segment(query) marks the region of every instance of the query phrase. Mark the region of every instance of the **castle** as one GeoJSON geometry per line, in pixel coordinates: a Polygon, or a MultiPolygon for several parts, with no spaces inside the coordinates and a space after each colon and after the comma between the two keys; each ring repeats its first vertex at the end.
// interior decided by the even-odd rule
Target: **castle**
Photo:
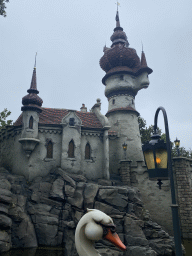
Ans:
{"type": "MultiPolygon", "coordinates": [[[[104,47],[104,54],[100,60],[100,66],[106,73],[102,80],[105,87],[105,95],[108,100],[108,112],[104,116],[100,111],[101,103],[99,98],[89,113],[84,103],[79,111],[75,110],[46,108],[42,107],[43,101],[38,95],[36,79],[36,65],[33,71],[31,85],[26,96],[22,97],[22,113],[16,121],[13,126],[7,126],[0,131],[0,165],[14,174],[24,176],[29,181],[33,181],[37,176],[46,177],[54,167],[60,167],[69,174],[81,174],[89,180],[96,182],[101,179],[117,181],[120,177],[123,184],[139,188],[145,206],[150,212],[153,219],[165,227],[168,232],[172,233],[171,202],[171,196],[169,180],[165,181],[160,192],[155,181],[150,181],[143,157],[138,120],[139,114],[135,108],[135,98],[139,90],[149,87],[148,75],[153,72],[147,65],[143,50],[140,59],[135,50],[129,47],[127,37],[120,24],[118,10],[116,17],[116,26],[111,37],[112,44],[110,48],[104,47]],[[124,144],[128,149],[123,149],[124,144]]],[[[183,238],[192,238],[191,212],[192,208],[191,197],[192,193],[191,176],[192,167],[191,160],[182,157],[173,158],[173,168],[176,181],[176,191],[179,204],[182,210],[180,214],[183,238]]],[[[141,207],[137,207],[140,212],[141,207]]]]}
{"type": "Polygon", "coordinates": [[[79,111],[64,109],[42,108],[43,101],[38,95],[36,79],[36,66],[34,67],[30,89],[27,90],[28,94],[22,98],[22,113],[12,127],[1,132],[1,157],[0,161],[1,165],[11,169],[13,173],[23,175],[29,180],[33,180],[37,176],[46,176],[52,168],[58,166],[70,172],[85,175],[88,179],[95,180],[102,178],[108,179],[113,176],[118,175],[119,171],[119,161],[126,158],[130,160],[134,163],[137,161],[143,161],[143,155],[141,147],[141,142],[138,123],[138,113],[135,108],[135,97],[140,89],[148,87],[149,83],[148,76],[152,71],[147,65],[145,55],[143,51],[140,59],[135,50],[129,47],[129,43],[127,37],[120,24],[118,10],[116,16],[116,26],[111,37],[112,44],[110,48],[104,47],[104,54],[100,61],[100,66],[106,73],[101,82],[105,85],[105,95],[108,100],[108,111],[105,116],[101,114],[100,109],[101,101],[98,99],[89,113],[84,103],[79,111]],[[124,142],[128,145],[125,157],[122,145],[124,142]]]}

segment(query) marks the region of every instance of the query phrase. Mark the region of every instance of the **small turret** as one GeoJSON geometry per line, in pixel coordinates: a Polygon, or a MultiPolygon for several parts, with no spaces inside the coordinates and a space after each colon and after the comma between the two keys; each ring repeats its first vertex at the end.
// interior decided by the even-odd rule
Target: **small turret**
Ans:
{"type": "Polygon", "coordinates": [[[36,73],[36,57],[35,60],[35,65],[33,71],[32,77],[31,84],[30,88],[27,90],[28,94],[22,98],[22,102],[23,106],[22,105],[21,109],[23,112],[23,123],[21,139],[18,141],[21,143],[26,154],[29,157],[31,153],[35,148],[35,146],[39,143],[38,134],[39,113],[43,110],[41,108],[43,101],[37,94],[40,92],[37,90],[36,73]]]}

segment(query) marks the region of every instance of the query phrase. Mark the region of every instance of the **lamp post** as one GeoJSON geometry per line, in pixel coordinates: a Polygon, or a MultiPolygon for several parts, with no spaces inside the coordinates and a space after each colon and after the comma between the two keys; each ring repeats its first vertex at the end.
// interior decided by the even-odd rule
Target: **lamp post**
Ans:
{"type": "Polygon", "coordinates": [[[123,143],[122,146],[124,151],[125,159],[126,161],[126,153],[127,149],[127,145],[124,141],[124,145],[123,143]]]}
{"type": "Polygon", "coordinates": [[[154,121],[154,133],[151,141],[143,145],[143,149],[145,160],[149,174],[149,179],[156,180],[160,181],[158,183],[161,189],[161,180],[170,178],[171,189],[172,203],[171,207],[172,209],[173,228],[174,232],[174,237],[176,253],[176,256],[182,256],[181,237],[180,224],[178,210],[178,205],[176,202],[173,174],[172,168],[171,151],[171,144],[169,136],[169,132],[167,116],[165,109],[163,107],[159,107],[156,111],[154,121]],[[157,134],[157,120],[160,109],[163,113],[165,127],[166,139],[166,144],[163,140],[159,140],[161,136],[157,134]],[[168,164],[168,171],[167,168],[167,162],[168,164]]]}
{"type": "Polygon", "coordinates": [[[177,136],[175,142],[174,140],[175,146],[177,149],[177,155],[180,156],[179,145],[180,147],[180,140],[177,139],[177,136]]]}

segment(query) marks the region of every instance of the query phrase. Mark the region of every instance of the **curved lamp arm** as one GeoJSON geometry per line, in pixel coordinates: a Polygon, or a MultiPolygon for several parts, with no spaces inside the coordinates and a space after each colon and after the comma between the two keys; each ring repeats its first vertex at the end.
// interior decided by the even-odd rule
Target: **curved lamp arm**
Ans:
{"type": "Polygon", "coordinates": [[[166,112],[164,108],[163,107],[159,107],[156,111],[154,121],[154,132],[157,133],[157,123],[158,115],[160,111],[160,109],[163,113],[165,129],[166,137],[167,152],[168,156],[168,165],[170,181],[171,186],[172,204],[171,206],[172,210],[173,227],[174,231],[174,238],[175,242],[176,256],[182,256],[181,238],[181,234],[179,217],[178,210],[178,206],[176,203],[175,191],[174,184],[173,173],[172,169],[171,150],[171,144],[169,134],[168,121],[166,112]]]}

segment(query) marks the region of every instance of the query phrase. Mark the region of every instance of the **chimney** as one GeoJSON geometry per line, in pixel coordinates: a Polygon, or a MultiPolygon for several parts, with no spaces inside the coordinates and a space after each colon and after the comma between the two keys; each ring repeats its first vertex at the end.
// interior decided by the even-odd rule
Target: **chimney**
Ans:
{"type": "Polygon", "coordinates": [[[86,113],[87,111],[87,107],[85,107],[85,104],[82,104],[82,107],[80,108],[81,112],[82,112],[86,113]]]}

